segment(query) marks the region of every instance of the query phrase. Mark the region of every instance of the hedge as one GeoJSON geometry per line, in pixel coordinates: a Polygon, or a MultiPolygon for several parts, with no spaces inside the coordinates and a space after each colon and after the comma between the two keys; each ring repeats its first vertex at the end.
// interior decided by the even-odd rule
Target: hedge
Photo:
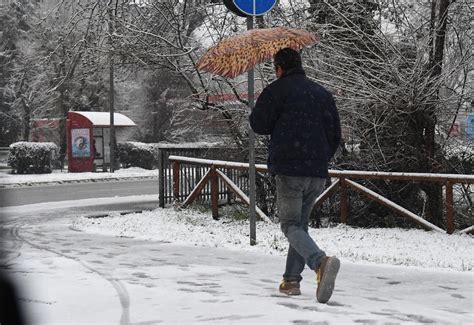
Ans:
{"type": "Polygon", "coordinates": [[[51,173],[52,169],[52,163],[58,159],[59,148],[55,143],[49,142],[44,143],[36,142],[17,142],[10,145],[10,149],[8,157],[8,165],[12,168],[12,172],[20,174],[27,173],[27,174],[40,173],[51,173]]]}
{"type": "Polygon", "coordinates": [[[120,162],[124,168],[133,167],[139,167],[150,170],[154,168],[155,164],[155,153],[156,149],[152,144],[148,144],[139,142],[127,142],[123,143],[118,143],[117,146],[119,157],[120,162]]]}

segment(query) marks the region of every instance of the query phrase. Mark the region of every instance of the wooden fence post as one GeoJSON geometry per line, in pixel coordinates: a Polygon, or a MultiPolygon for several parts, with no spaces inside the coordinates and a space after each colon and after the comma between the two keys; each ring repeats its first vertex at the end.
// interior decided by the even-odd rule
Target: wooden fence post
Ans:
{"type": "Polygon", "coordinates": [[[173,165],[173,197],[175,202],[178,202],[179,200],[180,188],[180,164],[178,161],[174,161],[172,167],[173,165]]]}
{"type": "Polygon", "coordinates": [[[160,148],[158,152],[159,158],[159,185],[158,183],[159,189],[159,207],[164,208],[165,206],[165,184],[164,186],[165,173],[164,154],[163,149],[160,148]]]}
{"type": "Polygon", "coordinates": [[[212,216],[214,220],[218,220],[219,216],[218,215],[218,201],[219,195],[218,190],[219,192],[218,185],[218,178],[215,167],[211,165],[211,198],[212,216]]]}
{"type": "Polygon", "coordinates": [[[340,178],[340,196],[341,194],[340,203],[340,215],[341,223],[347,224],[349,205],[348,203],[347,186],[344,178],[340,178]]]}
{"type": "Polygon", "coordinates": [[[446,185],[446,202],[447,222],[447,228],[446,230],[448,234],[452,234],[453,233],[455,229],[454,218],[453,197],[453,185],[451,182],[447,181],[445,185],[446,185]]]}

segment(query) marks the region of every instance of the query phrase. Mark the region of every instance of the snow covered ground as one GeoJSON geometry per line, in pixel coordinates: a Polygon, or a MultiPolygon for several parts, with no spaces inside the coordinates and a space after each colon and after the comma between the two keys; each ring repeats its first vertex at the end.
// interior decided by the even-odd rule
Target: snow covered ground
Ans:
{"type": "MultiPolygon", "coordinates": [[[[106,217],[97,218],[81,217],[73,222],[73,229],[92,233],[119,237],[124,236],[141,240],[162,241],[171,241],[175,243],[188,245],[227,248],[233,250],[243,250],[274,255],[286,255],[287,241],[279,228],[279,224],[258,222],[257,227],[257,246],[249,246],[249,222],[245,220],[238,221],[226,216],[217,221],[213,220],[211,214],[190,209],[178,211],[169,208],[123,215],[116,213],[106,217]]],[[[447,234],[414,229],[408,230],[396,228],[392,229],[363,229],[340,225],[333,228],[310,229],[310,234],[329,255],[336,255],[346,261],[361,263],[371,263],[463,271],[474,271],[474,237],[466,234],[447,235],[447,234]]]]}
{"type": "MultiPolygon", "coordinates": [[[[285,262],[284,251],[286,247],[277,225],[258,223],[257,234],[258,246],[248,246],[248,224],[244,221],[233,221],[225,217],[215,222],[209,214],[191,210],[160,209],[140,214],[121,215],[111,212],[111,217],[91,218],[104,212],[122,210],[109,206],[94,207],[89,199],[73,201],[35,204],[0,209],[0,214],[8,215],[6,244],[7,261],[21,290],[20,297],[33,324],[193,324],[200,323],[223,324],[400,324],[426,323],[447,324],[471,324],[474,316],[474,278],[472,253],[473,239],[466,235],[448,235],[412,230],[360,230],[343,227],[315,230],[311,232],[327,253],[341,256],[342,264],[334,295],[326,305],[316,303],[314,273],[307,269],[303,272],[302,295],[298,297],[287,297],[278,293],[277,289],[285,262]]],[[[138,197],[107,198],[107,203],[132,204],[138,197]]]]}
{"type": "MultiPolygon", "coordinates": [[[[314,273],[307,269],[303,272],[302,295],[298,297],[287,297],[278,293],[278,286],[284,266],[287,244],[277,224],[257,222],[257,246],[249,246],[249,223],[245,220],[236,220],[231,208],[223,211],[221,220],[215,221],[208,212],[193,209],[177,210],[169,208],[122,215],[118,212],[156,200],[155,195],[88,199],[42,203],[0,208],[0,216],[7,230],[3,245],[7,253],[7,263],[20,290],[20,298],[32,324],[194,324],[198,323],[229,324],[405,324],[424,323],[449,324],[474,324],[474,238],[464,234],[449,235],[419,230],[385,229],[357,229],[346,226],[310,230],[312,236],[327,253],[341,258],[342,264],[335,291],[329,303],[325,305],[316,303],[314,273]]],[[[157,171],[131,170],[108,173],[56,173],[49,175],[7,175],[15,180],[10,183],[1,180],[2,184],[12,184],[35,181],[54,182],[110,177],[156,177],[157,171]]]]}
{"type": "Polygon", "coordinates": [[[69,173],[66,168],[64,171],[58,170],[53,170],[53,172],[49,174],[11,174],[6,172],[0,173],[0,185],[7,186],[25,186],[46,183],[56,183],[78,181],[86,181],[102,179],[108,180],[129,178],[146,177],[158,177],[158,169],[148,170],[136,167],[131,167],[133,168],[119,169],[113,173],[107,172],[95,172],[73,173],[69,173]]]}

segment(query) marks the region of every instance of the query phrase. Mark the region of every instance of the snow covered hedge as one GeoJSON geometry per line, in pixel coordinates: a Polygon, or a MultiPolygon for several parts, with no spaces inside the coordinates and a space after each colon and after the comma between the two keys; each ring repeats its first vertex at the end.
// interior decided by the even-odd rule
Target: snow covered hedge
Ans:
{"type": "Polygon", "coordinates": [[[20,174],[26,173],[30,174],[35,173],[51,173],[52,169],[52,163],[58,158],[59,148],[55,143],[49,142],[44,143],[34,142],[17,142],[10,145],[10,149],[8,157],[8,165],[12,168],[12,172],[20,174]]]}
{"type": "Polygon", "coordinates": [[[117,148],[118,146],[119,158],[120,162],[124,168],[134,167],[138,167],[146,169],[153,169],[155,165],[155,154],[156,150],[154,144],[149,144],[138,142],[126,142],[124,143],[118,143],[117,148]]]}

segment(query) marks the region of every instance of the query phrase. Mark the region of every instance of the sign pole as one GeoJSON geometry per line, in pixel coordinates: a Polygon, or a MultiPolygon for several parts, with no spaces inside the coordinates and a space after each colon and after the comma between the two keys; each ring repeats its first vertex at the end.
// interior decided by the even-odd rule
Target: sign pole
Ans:
{"type": "MultiPolygon", "coordinates": [[[[115,168],[115,136],[114,113],[114,61],[112,49],[110,49],[109,54],[109,96],[110,128],[109,136],[110,166],[110,172],[114,174],[115,168]]],[[[113,38],[112,36],[114,32],[113,16],[112,8],[108,7],[109,16],[108,27],[110,46],[114,45],[113,44],[113,38]]],[[[105,166],[105,160],[104,163],[105,166]]]]}
{"type": "MultiPolygon", "coordinates": [[[[256,245],[256,181],[255,158],[255,135],[252,129],[249,126],[249,202],[250,236],[250,246],[256,245]]],[[[250,113],[254,107],[254,70],[253,68],[248,71],[248,104],[250,113]]],[[[247,30],[253,29],[253,16],[247,16],[247,30]]]]}
{"type": "MultiPolygon", "coordinates": [[[[254,16],[260,16],[271,10],[278,0],[231,0],[224,0],[223,2],[228,9],[239,16],[246,16],[247,30],[253,30],[254,16]]],[[[256,245],[256,179],[255,156],[255,135],[252,129],[249,127],[249,198],[250,240],[250,245],[256,245]]],[[[254,70],[253,68],[248,71],[248,104],[250,113],[254,107],[254,70]]]]}

